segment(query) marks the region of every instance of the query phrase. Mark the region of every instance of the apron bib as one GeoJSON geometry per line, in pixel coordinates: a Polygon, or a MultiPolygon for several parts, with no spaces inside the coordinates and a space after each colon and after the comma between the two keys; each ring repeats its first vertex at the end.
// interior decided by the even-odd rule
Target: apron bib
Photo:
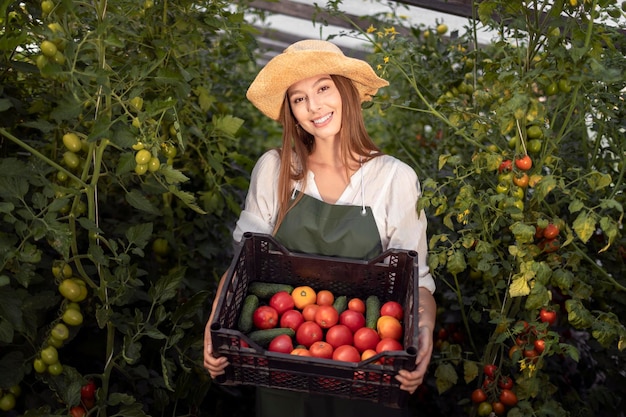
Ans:
{"type": "MultiPolygon", "coordinates": [[[[361,207],[329,204],[304,194],[299,202],[288,212],[275,235],[278,242],[291,251],[318,255],[367,260],[382,254],[382,246],[378,230],[370,207],[361,207]]],[[[257,391],[256,400],[256,417],[404,417],[408,416],[408,409],[395,409],[365,400],[352,400],[336,397],[260,387],[257,391]]]]}

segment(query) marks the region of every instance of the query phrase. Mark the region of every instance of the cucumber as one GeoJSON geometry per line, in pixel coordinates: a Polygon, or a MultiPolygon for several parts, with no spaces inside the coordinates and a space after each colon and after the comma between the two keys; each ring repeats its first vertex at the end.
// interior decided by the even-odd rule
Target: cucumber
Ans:
{"type": "Polygon", "coordinates": [[[290,328],[273,328],[271,329],[257,330],[250,333],[248,335],[249,338],[263,347],[267,347],[272,340],[276,337],[280,335],[286,334],[293,338],[295,335],[295,331],[290,328]]]}
{"type": "Polygon", "coordinates": [[[347,296],[343,295],[336,298],[333,304],[333,306],[338,313],[340,314],[347,309],[347,305],[348,299],[347,301],[347,296]]]}
{"type": "Polygon", "coordinates": [[[241,312],[238,321],[238,328],[241,332],[246,333],[250,332],[253,327],[253,314],[256,309],[259,305],[259,299],[255,294],[250,294],[245,297],[243,304],[241,312]]]}
{"type": "Polygon", "coordinates": [[[376,329],[376,325],[379,317],[380,317],[380,308],[381,306],[380,301],[377,296],[372,295],[367,298],[365,302],[366,308],[366,327],[373,328],[371,329],[376,329]]]}
{"type": "Polygon", "coordinates": [[[290,294],[293,291],[294,287],[288,284],[270,283],[256,281],[249,284],[248,291],[249,294],[253,294],[262,299],[267,299],[271,298],[274,294],[280,291],[285,291],[290,294]]]}

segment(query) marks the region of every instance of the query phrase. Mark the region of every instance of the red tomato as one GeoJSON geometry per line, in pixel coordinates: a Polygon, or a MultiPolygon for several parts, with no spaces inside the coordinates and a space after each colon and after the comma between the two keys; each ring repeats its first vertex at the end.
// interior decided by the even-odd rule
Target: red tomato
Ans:
{"type": "Polygon", "coordinates": [[[376,330],[367,327],[363,327],[354,332],[354,337],[353,344],[360,352],[364,352],[366,350],[371,349],[375,350],[380,338],[376,330]]]}
{"type": "Polygon", "coordinates": [[[484,366],[483,371],[485,375],[492,379],[496,378],[495,377],[495,373],[497,370],[497,366],[493,364],[488,364],[484,366]]]}
{"type": "Polygon", "coordinates": [[[96,387],[94,381],[90,380],[89,382],[81,387],[81,400],[89,399],[93,399],[95,395],[96,387]]]}
{"type": "Polygon", "coordinates": [[[312,321],[306,321],[300,325],[296,333],[296,339],[297,343],[302,345],[308,348],[314,343],[323,340],[323,331],[321,327],[316,323],[312,321]]]}
{"type": "Polygon", "coordinates": [[[380,316],[390,316],[394,317],[399,320],[402,320],[403,316],[403,309],[402,305],[397,302],[393,301],[387,301],[381,306],[380,311],[380,316]]]}
{"type": "Polygon", "coordinates": [[[508,172],[512,170],[512,161],[510,160],[504,160],[500,165],[498,170],[500,173],[504,172],[508,172]]]}
{"type": "Polygon", "coordinates": [[[340,346],[345,345],[353,345],[353,336],[352,332],[346,325],[340,324],[336,324],[327,330],[325,338],[326,342],[332,345],[335,349],[340,346]]]}
{"type": "Polygon", "coordinates": [[[550,325],[554,325],[555,324],[557,319],[557,315],[555,311],[549,310],[545,308],[541,308],[539,315],[541,321],[549,323],[550,325]]]}
{"type": "Polygon", "coordinates": [[[270,343],[268,350],[272,352],[276,352],[290,354],[294,349],[293,342],[290,336],[284,334],[276,336],[270,343]]]}
{"type": "Polygon", "coordinates": [[[318,341],[309,346],[309,351],[313,357],[332,359],[333,351],[333,347],[329,343],[322,341],[318,341]]]}
{"type": "Polygon", "coordinates": [[[86,412],[86,410],[81,406],[75,406],[70,409],[70,416],[73,417],[83,417],[87,415],[86,412]]]}
{"type": "Polygon", "coordinates": [[[508,376],[501,376],[498,382],[498,386],[503,389],[511,389],[513,386],[513,379],[508,376]]]}
{"type": "Polygon", "coordinates": [[[279,291],[272,296],[269,301],[269,305],[275,309],[278,313],[280,315],[289,310],[294,309],[295,305],[294,299],[288,292],[284,291],[279,291]]]}
{"type": "Polygon", "coordinates": [[[315,313],[315,317],[314,321],[323,329],[328,329],[338,323],[339,319],[339,315],[336,309],[331,305],[320,305],[315,313]]]}
{"type": "Polygon", "coordinates": [[[529,155],[524,155],[524,156],[515,160],[515,164],[517,168],[523,171],[527,171],[531,169],[532,167],[532,160],[529,155]]]}
{"type": "Polygon", "coordinates": [[[289,310],[284,312],[280,318],[280,327],[285,328],[292,328],[295,332],[304,321],[304,317],[300,311],[295,309],[293,310],[289,310]]]}
{"type": "Polygon", "coordinates": [[[353,298],[348,301],[348,309],[351,310],[359,312],[363,314],[365,314],[366,307],[364,302],[362,299],[358,298],[353,298]]]}
{"type": "Polygon", "coordinates": [[[560,231],[558,227],[554,224],[550,223],[543,231],[543,237],[547,239],[553,239],[557,237],[559,235],[560,231]]]}
{"type": "Polygon", "coordinates": [[[253,316],[253,320],[254,326],[261,330],[273,328],[277,326],[279,321],[278,313],[273,307],[269,306],[260,306],[254,311],[253,316]]]}
{"type": "Polygon", "coordinates": [[[545,349],[545,341],[541,339],[538,339],[534,341],[534,348],[540,355],[545,349]]]}
{"type": "Polygon", "coordinates": [[[365,316],[361,313],[357,311],[351,310],[348,309],[342,312],[339,317],[339,323],[345,325],[350,329],[353,334],[359,329],[365,326],[365,316]]]}
{"type": "Polygon", "coordinates": [[[342,345],[335,348],[333,352],[332,359],[339,361],[352,362],[360,362],[361,356],[357,349],[354,346],[345,344],[347,345],[342,345]]]}
{"type": "Polygon", "coordinates": [[[502,402],[496,401],[492,403],[492,407],[493,411],[496,415],[504,415],[506,411],[506,407],[505,406],[502,402]]]}
{"type": "Polygon", "coordinates": [[[377,353],[385,352],[390,351],[396,351],[403,350],[403,346],[398,340],[391,338],[382,338],[377,344],[375,349],[377,353]]]}
{"type": "Polygon", "coordinates": [[[473,402],[477,404],[487,400],[487,396],[483,389],[479,388],[473,391],[471,395],[471,398],[473,402]]]}
{"type": "Polygon", "coordinates": [[[502,403],[506,406],[507,406],[511,407],[516,405],[518,401],[516,394],[512,391],[508,389],[503,389],[500,394],[499,398],[502,403]]]}

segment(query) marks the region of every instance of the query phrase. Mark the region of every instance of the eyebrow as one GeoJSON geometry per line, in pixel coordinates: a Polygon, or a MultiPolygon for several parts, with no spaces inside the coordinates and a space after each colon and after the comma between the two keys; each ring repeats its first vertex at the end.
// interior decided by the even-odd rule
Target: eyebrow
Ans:
{"type": "MultiPolygon", "coordinates": [[[[332,80],[332,78],[330,77],[323,77],[319,79],[313,84],[313,88],[314,87],[325,81],[332,80]]],[[[293,95],[302,92],[299,90],[288,91],[290,90],[287,91],[287,96],[290,97],[293,95]]]]}

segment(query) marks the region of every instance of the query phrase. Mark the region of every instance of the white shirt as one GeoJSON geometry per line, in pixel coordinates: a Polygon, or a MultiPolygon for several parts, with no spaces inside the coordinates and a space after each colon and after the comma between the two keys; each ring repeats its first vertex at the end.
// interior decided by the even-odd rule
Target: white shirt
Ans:
{"type": "MultiPolygon", "coordinates": [[[[423,210],[418,214],[416,205],[421,192],[419,181],[415,172],[409,165],[389,155],[382,155],[366,162],[352,176],[349,184],[335,204],[371,207],[379,233],[383,251],[391,248],[405,250],[415,250],[418,254],[419,286],[427,288],[432,294],[435,290],[435,284],[427,263],[428,242],[426,233],[427,219],[423,210]]],[[[244,232],[272,234],[278,211],[278,201],[277,194],[280,157],[276,150],[270,150],[260,157],[252,172],[250,185],[243,210],[233,233],[235,241],[240,242],[244,232]]],[[[313,172],[309,171],[306,186],[305,193],[317,199],[322,200],[316,185],[313,172]]]]}

